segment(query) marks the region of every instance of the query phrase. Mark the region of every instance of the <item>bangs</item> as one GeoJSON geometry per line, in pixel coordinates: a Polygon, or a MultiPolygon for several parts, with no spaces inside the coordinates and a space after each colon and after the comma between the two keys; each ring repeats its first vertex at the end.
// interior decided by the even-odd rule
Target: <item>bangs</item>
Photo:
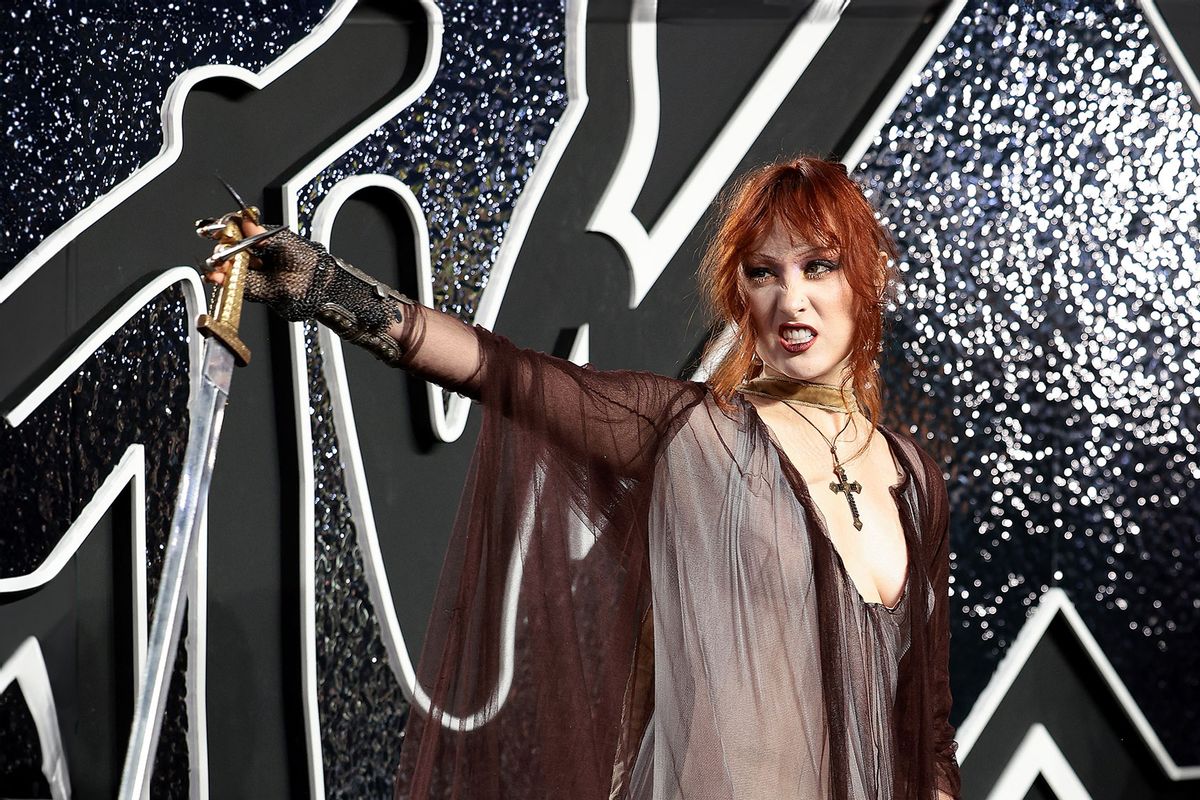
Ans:
{"type": "Polygon", "coordinates": [[[842,251],[848,239],[844,221],[845,214],[839,212],[838,193],[835,187],[819,185],[825,182],[795,170],[788,170],[757,187],[748,187],[751,191],[750,203],[735,245],[739,261],[768,237],[774,225],[780,225],[792,237],[819,248],[842,251]]]}

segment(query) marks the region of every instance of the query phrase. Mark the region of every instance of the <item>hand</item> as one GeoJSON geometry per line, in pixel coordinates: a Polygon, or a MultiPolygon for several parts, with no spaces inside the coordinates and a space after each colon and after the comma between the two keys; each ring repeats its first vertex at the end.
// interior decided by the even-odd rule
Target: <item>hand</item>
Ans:
{"type": "MultiPolygon", "coordinates": [[[[221,261],[212,270],[203,276],[204,280],[216,286],[223,285],[227,274],[232,265],[232,261],[221,261]]],[[[240,225],[243,237],[248,237],[265,231],[267,229],[247,219],[242,219],[240,225]]],[[[214,250],[214,256],[216,256],[221,247],[219,244],[214,250]]]]}
{"type": "MultiPolygon", "coordinates": [[[[387,363],[399,365],[404,354],[397,337],[405,317],[404,308],[416,305],[411,299],[331,255],[324,246],[284,229],[279,229],[248,247],[249,267],[244,277],[244,298],[249,301],[263,303],[285,319],[294,322],[315,320],[327,326],[343,338],[363,346],[387,363]]],[[[217,262],[205,279],[218,287],[225,282],[231,265],[229,260],[216,261],[224,249],[218,244],[209,263],[217,262]]],[[[243,236],[252,236],[266,229],[252,222],[240,220],[243,236]]]]}
{"type": "MultiPolygon", "coordinates": [[[[264,304],[288,321],[307,321],[318,317],[331,298],[329,294],[331,285],[343,270],[341,264],[321,245],[285,229],[277,231],[249,247],[249,268],[244,278],[245,300],[264,304]]],[[[219,261],[204,279],[219,286],[226,281],[232,260],[219,261]]],[[[244,236],[250,236],[267,230],[252,222],[241,220],[240,224],[244,236]]],[[[209,263],[221,257],[224,247],[218,244],[209,263]]],[[[331,299],[338,299],[336,291],[331,299]]]]}

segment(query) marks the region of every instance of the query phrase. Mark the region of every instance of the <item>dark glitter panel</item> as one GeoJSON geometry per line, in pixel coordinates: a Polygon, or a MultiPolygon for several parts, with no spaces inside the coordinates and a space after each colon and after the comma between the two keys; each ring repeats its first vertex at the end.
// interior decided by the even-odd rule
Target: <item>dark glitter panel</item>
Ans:
{"type": "Polygon", "coordinates": [[[0,420],[0,519],[5,519],[5,535],[0,538],[0,578],[30,573],[44,560],[129,446],[138,442],[145,446],[150,597],[153,602],[187,438],[189,381],[188,312],[181,290],[174,286],[149,302],[95,352],[16,429],[0,420]]]}
{"type": "Polygon", "coordinates": [[[1200,764],[1200,637],[1200,546],[1197,439],[1200,428],[1200,273],[1197,269],[1200,119],[1185,88],[1135,4],[1110,0],[1061,4],[977,0],[966,7],[857,169],[903,249],[901,287],[885,374],[892,404],[948,465],[952,511],[955,711],[960,720],[970,708],[1042,594],[1050,585],[1064,588],[1177,763],[1200,764]]]}
{"type": "MultiPolygon", "coordinates": [[[[424,95],[333,163],[299,192],[299,227],[306,230],[320,201],[344,178],[363,174],[390,174],[410,187],[426,212],[433,264],[435,307],[471,321],[507,230],[512,211],[566,105],[565,8],[557,2],[442,2],[444,33],[440,67],[424,95]]],[[[365,577],[347,497],[329,391],[320,368],[322,361],[314,325],[306,326],[314,468],[315,472],[317,683],[326,795],[334,798],[390,795],[408,705],[388,663],[365,577]]]]}
{"type": "Polygon", "coordinates": [[[568,104],[565,63],[565,12],[562,0],[500,0],[485,2],[439,2],[445,19],[440,68],[424,95],[335,161],[299,192],[301,227],[307,227],[318,204],[338,182],[357,174],[387,174],[395,177],[412,189],[426,215],[429,228],[435,307],[471,322],[503,241],[514,208],[545,145],[568,104]]]}
{"type": "Polygon", "coordinates": [[[333,0],[264,3],[257,0],[211,0],[207,2],[159,3],[142,0],[57,3],[19,0],[0,9],[0,142],[0,185],[7,200],[0,208],[0,277],[6,273],[48,235],[152,159],[165,144],[161,110],[169,86],[186,70],[207,65],[233,65],[257,72],[310,32],[333,5],[333,0]]]}
{"type": "Polygon", "coordinates": [[[51,794],[49,785],[42,772],[42,750],[34,720],[18,684],[12,683],[0,693],[0,797],[49,798],[51,794]]]}
{"type": "Polygon", "coordinates": [[[316,325],[306,326],[307,365],[309,370],[310,420],[313,438],[315,490],[315,533],[314,550],[315,618],[319,716],[326,798],[390,797],[409,706],[389,663],[363,568],[363,561],[347,495],[340,447],[327,385],[322,377],[322,358],[316,338],[316,325]]]}
{"type": "MultiPolygon", "coordinates": [[[[173,286],[148,303],[98,349],[16,429],[0,420],[0,520],[0,577],[28,574],[46,558],[130,444],[143,444],[146,462],[147,588],[151,616],[188,435],[189,356],[188,311],[181,288],[173,286]]],[[[184,702],[186,646],[181,642],[163,727],[154,782],[155,796],[184,796],[188,791],[187,721],[184,702]]]]}

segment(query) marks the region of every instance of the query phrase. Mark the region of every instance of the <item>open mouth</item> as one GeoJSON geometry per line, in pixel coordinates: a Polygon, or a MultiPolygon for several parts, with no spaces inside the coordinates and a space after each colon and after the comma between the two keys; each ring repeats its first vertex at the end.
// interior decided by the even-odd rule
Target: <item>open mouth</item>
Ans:
{"type": "Polygon", "coordinates": [[[787,324],[779,326],[779,334],[781,346],[790,353],[802,353],[809,348],[817,337],[816,330],[806,325],[787,324]]]}

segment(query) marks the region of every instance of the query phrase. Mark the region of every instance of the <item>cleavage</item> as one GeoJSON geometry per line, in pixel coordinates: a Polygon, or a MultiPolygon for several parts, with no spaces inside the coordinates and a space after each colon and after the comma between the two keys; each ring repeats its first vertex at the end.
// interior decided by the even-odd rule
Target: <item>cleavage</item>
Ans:
{"type": "Polygon", "coordinates": [[[859,443],[838,444],[838,451],[849,482],[858,482],[863,489],[853,495],[863,524],[861,531],[855,528],[846,495],[832,490],[829,484],[835,480],[832,455],[814,430],[809,437],[797,432],[800,428],[781,425],[771,426],[767,419],[776,420],[772,411],[760,410],[759,416],[783,456],[793,465],[820,517],[820,522],[842,564],[844,572],[864,602],[896,606],[903,598],[907,575],[907,546],[896,497],[889,488],[902,480],[897,461],[884,434],[878,430],[870,448],[860,457],[847,461],[859,443]]]}

